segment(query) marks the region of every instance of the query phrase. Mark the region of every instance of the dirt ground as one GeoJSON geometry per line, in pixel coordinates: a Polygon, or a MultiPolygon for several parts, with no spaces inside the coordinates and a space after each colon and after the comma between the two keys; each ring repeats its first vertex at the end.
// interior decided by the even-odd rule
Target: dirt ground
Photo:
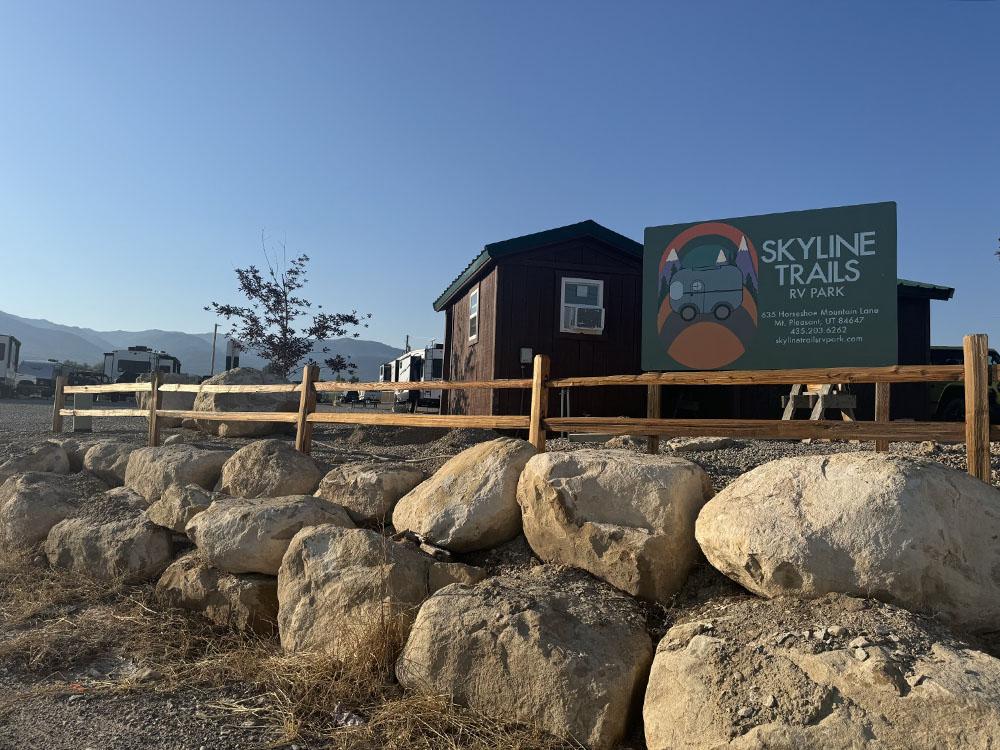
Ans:
{"type": "MultiPolygon", "coordinates": [[[[41,560],[5,559],[0,560],[0,750],[43,748],[54,750],[153,750],[233,748],[546,748],[569,747],[528,728],[506,725],[449,705],[445,699],[417,699],[403,694],[393,680],[391,663],[379,663],[360,673],[346,673],[339,665],[284,656],[274,641],[251,641],[210,628],[196,617],[162,608],[149,586],[102,586],[49,571],[41,560]]],[[[352,460],[411,461],[431,472],[456,452],[496,435],[490,431],[379,427],[318,428],[314,438],[314,458],[325,468],[352,460]]],[[[647,623],[654,644],[670,626],[751,596],[702,561],[669,606],[646,605],[647,623]]],[[[741,440],[712,452],[683,454],[707,469],[717,490],[753,467],[782,456],[872,449],[872,445],[741,440]]],[[[0,407],[0,460],[49,438],[50,404],[1,402],[0,407]]],[[[538,563],[522,537],[496,549],[457,557],[496,574],[538,563]]],[[[143,445],[146,426],[138,420],[100,420],[87,440],[113,437],[143,445]]],[[[964,447],[894,443],[893,451],[929,457],[964,470],[964,447]]],[[[236,448],[250,440],[224,440],[185,430],[163,430],[195,445],[236,448]]],[[[595,446],[558,438],[550,441],[550,450],[572,450],[595,446]]],[[[106,489],[94,478],[79,478],[80,488],[87,495],[106,489]]],[[[641,732],[636,732],[625,747],[643,748],[641,732]]],[[[994,482],[999,478],[1000,460],[993,458],[994,482]]],[[[643,450],[640,442],[624,450],[643,450]]]]}

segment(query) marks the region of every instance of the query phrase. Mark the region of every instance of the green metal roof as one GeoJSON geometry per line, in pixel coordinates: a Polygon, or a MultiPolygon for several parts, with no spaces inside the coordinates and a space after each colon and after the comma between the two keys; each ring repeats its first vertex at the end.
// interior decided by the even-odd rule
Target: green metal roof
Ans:
{"type": "Polygon", "coordinates": [[[897,286],[904,289],[911,290],[921,296],[925,296],[931,299],[947,301],[953,297],[955,289],[951,287],[897,278],[897,286]]]}
{"type": "Polygon", "coordinates": [[[642,258],[642,244],[609,229],[590,219],[582,222],[493,243],[487,244],[479,255],[474,258],[433,304],[434,310],[439,312],[447,306],[458,292],[492,260],[514,254],[581,237],[593,237],[636,258],[642,258]]]}

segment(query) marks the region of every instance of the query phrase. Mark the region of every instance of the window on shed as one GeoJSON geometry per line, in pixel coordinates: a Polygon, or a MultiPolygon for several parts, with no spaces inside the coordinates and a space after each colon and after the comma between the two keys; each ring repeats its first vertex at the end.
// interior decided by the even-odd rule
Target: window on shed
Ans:
{"type": "Polygon", "coordinates": [[[603,332],[605,323],[605,313],[603,295],[603,281],[577,278],[562,278],[560,328],[561,332],[599,334],[603,332]]]}
{"type": "Polygon", "coordinates": [[[477,287],[470,293],[469,302],[469,339],[474,340],[478,338],[479,324],[479,287],[477,287]]]}

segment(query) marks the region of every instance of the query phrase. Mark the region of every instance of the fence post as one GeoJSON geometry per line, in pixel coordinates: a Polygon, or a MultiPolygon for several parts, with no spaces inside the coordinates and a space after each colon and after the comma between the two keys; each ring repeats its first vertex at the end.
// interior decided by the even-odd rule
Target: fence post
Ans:
{"type": "MultiPolygon", "coordinates": [[[[658,384],[652,384],[647,386],[647,418],[652,419],[658,419],[661,415],[661,386],[658,384]]],[[[659,454],[660,440],[659,436],[653,435],[647,436],[647,452],[650,454],[659,454]]]]}
{"type": "Polygon", "coordinates": [[[150,387],[148,425],[148,443],[149,447],[156,447],[160,445],[160,428],[157,411],[159,410],[162,402],[162,395],[159,390],[161,379],[159,371],[152,371],[150,374],[150,387]]]}
{"type": "MultiPolygon", "coordinates": [[[[878,423],[888,423],[890,420],[890,383],[886,382],[875,382],[875,421],[878,423]]],[[[876,439],[875,444],[875,450],[878,452],[887,452],[889,448],[889,439],[876,439]]]]}
{"type": "Polygon", "coordinates": [[[988,346],[987,336],[983,334],[974,334],[963,337],[964,359],[965,421],[968,473],[986,482],[991,480],[990,472],[988,346]]]}
{"type": "Polygon", "coordinates": [[[52,427],[52,432],[61,433],[63,429],[63,418],[60,412],[64,408],[65,398],[64,389],[67,379],[65,375],[59,375],[56,379],[53,404],[52,427]]]}
{"type": "Polygon", "coordinates": [[[546,355],[538,354],[534,356],[529,427],[529,440],[538,452],[545,452],[546,432],[543,422],[547,415],[548,395],[548,389],[546,383],[549,377],[550,365],[550,358],[546,355]]]}
{"type": "Polygon", "coordinates": [[[319,368],[315,365],[306,365],[303,371],[300,401],[296,425],[296,434],[295,447],[297,451],[307,455],[311,453],[313,423],[308,421],[308,415],[315,411],[317,400],[317,394],[314,385],[318,378],[319,368]]]}

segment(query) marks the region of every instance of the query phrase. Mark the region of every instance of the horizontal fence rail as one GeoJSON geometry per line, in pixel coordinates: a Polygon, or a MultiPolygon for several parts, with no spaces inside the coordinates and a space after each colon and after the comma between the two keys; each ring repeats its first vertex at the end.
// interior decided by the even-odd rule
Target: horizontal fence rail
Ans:
{"type": "Polygon", "coordinates": [[[547,431],[646,436],[651,452],[658,452],[659,438],[708,436],[791,439],[874,440],[878,451],[887,450],[890,441],[917,441],[966,442],[970,474],[990,481],[990,440],[1000,441],[1000,426],[989,424],[989,389],[1000,377],[1000,366],[989,365],[986,335],[965,336],[963,365],[904,365],[884,367],[813,368],[757,371],[694,371],[621,375],[549,378],[549,357],[536,354],[532,378],[455,381],[354,383],[318,380],[318,369],[311,364],[304,369],[300,383],[248,384],[161,384],[159,373],[153,373],[151,382],[102,385],[67,386],[64,377],[57,378],[53,412],[53,431],[62,431],[62,417],[145,417],[149,423],[149,445],[159,445],[159,420],[165,417],[205,421],[264,422],[296,424],[296,449],[310,453],[313,428],[317,424],[341,424],[525,430],[536,450],[544,451],[547,431]],[[727,385],[731,386],[786,385],[804,383],[876,384],[875,421],[720,419],[661,419],[659,386],[727,385]],[[522,389],[531,391],[530,415],[395,414],[317,411],[318,394],[327,392],[433,390],[522,389]],[[549,417],[546,412],[550,389],[607,387],[640,386],[647,388],[647,417],[549,417]],[[962,382],[965,399],[965,422],[921,422],[889,419],[889,385],[895,383],[928,383],[962,382]],[[225,412],[161,409],[164,393],[299,394],[298,411],[225,412]],[[148,408],[64,408],[66,394],[150,394],[148,408]]]}

